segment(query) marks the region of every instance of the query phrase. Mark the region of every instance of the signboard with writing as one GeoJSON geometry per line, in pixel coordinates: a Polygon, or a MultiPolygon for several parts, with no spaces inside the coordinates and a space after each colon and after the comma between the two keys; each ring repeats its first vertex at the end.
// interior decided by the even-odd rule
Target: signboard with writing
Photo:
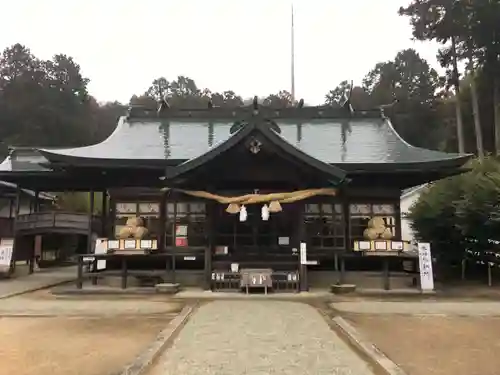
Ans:
{"type": "Polygon", "coordinates": [[[9,270],[12,258],[14,242],[14,239],[10,238],[3,238],[0,242],[0,271],[1,271],[5,272],[9,270]]]}
{"type": "Polygon", "coordinates": [[[430,291],[434,290],[434,285],[432,263],[432,258],[430,244],[428,243],[418,243],[418,247],[419,265],[420,273],[421,287],[422,291],[430,291]]]}
{"type": "Polygon", "coordinates": [[[300,244],[300,264],[304,264],[303,265],[307,264],[307,250],[306,243],[302,242],[300,244]]]}
{"type": "MultiPolygon", "coordinates": [[[[107,239],[103,238],[98,238],[96,240],[94,252],[96,254],[106,254],[108,249],[107,246],[107,239]]],[[[104,259],[100,259],[98,260],[97,261],[97,270],[102,270],[106,269],[106,260],[104,259]]]]}
{"type": "Polygon", "coordinates": [[[176,237],[175,242],[175,246],[178,247],[187,247],[188,245],[188,241],[187,237],[176,237]]]}

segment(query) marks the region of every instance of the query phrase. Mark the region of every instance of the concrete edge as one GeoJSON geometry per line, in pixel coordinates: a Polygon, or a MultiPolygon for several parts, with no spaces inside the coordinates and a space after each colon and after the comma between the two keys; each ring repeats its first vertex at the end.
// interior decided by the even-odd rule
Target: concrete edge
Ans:
{"type": "Polygon", "coordinates": [[[160,294],[162,293],[157,293],[154,287],[144,287],[140,289],[134,289],[130,288],[124,289],[117,288],[117,289],[77,289],[72,287],[70,288],[56,288],[51,291],[51,294],[55,296],[119,296],[128,295],[132,296],[143,295],[149,295],[160,294]]]}
{"type": "Polygon", "coordinates": [[[352,346],[354,346],[363,356],[367,358],[376,369],[387,375],[407,375],[407,373],[378,349],[375,345],[370,342],[354,327],[343,318],[339,316],[335,316],[332,320],[336,327],[338,332],[344,336],[352,346]]]}
{"type": "Polygon", "coordinates": [[[30,288],[20,291],[0,295],[0,300],[14,297],[34,292],[50,288],[75,281],[75,278],[71,278],[73,279],[68,279],[56,281],[42,285],[30,288]]]}
{"type": "Polygon", "coordinates": [[[164,351],[173,341],[177,335],[186,323],[196,308],[196,304],[190,304],[185,306],[177,316],[172,320],[168,324],[157,336],[155,340],[141,353],[138,355],[132,363],[128,365],[120,372],[116,375],[143,375],[155,362],[164,351]]]}

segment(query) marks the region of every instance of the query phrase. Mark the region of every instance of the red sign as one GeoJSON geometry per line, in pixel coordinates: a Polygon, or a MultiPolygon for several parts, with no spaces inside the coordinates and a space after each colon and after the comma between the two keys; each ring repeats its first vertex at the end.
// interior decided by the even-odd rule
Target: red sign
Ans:
{"type": "Polygon", "coordinates": [[[178,247],[187,247],[188,245],[188,241],[187,237],[176,237],[175,244],[178,247]]]}

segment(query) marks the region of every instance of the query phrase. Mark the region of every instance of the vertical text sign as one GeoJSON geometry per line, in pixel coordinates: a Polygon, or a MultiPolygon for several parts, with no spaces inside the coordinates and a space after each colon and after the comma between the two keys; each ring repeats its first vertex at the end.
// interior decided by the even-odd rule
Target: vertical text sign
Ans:
{"type": "Polygon", "coordinates": [[[14,239],[8,238],[3,238],[0,242],[0,271],[7,272],[10,267],[13,251],[14,239]]]}
{"type": "Polygon", "coordinates": [[[420,272],[421,287],[422,291],[430,291],[434,290],[434,285],[432,263],[431,249],[429,243],[418,243],[419,268],[420,272]]]}
{"type": "Polygon", "coordinates": [[[300,264],[304,265],[307,264],[307,249],[306,244],[305,242],[301,242],[300,245],[300,264]]]}

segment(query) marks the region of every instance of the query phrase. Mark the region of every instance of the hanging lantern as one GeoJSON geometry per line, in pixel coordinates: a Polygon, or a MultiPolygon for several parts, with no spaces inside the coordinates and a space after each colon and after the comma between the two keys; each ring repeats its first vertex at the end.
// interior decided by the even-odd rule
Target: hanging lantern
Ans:
{"type": "Polygon", "coordinates": [[[242,222],[246,221],[247,217],[247,211],[245,206],[243,204],[240,209],[239,219],[241,223],[242,222]]]}
{"type": "Polygon", "coordinates": [[[231,214],[236,214],[240,212],[240,206],[238,204],[233,203],[229,204],[225,211],[231,214]]]}
{"type": "Polygon", "coordinates": [[[280,201],[271,201],[269,205],[269,212],[273,213],[277,212],[281,212],[282,210],[282,208],[279,202],[280,201]]]}
{"type": "Polygon", "coordinates": [[[262,206],[261,213],[261,217],[263,221],[268,221],[270,213],[269,209],[266,203],[262,206]]]}

